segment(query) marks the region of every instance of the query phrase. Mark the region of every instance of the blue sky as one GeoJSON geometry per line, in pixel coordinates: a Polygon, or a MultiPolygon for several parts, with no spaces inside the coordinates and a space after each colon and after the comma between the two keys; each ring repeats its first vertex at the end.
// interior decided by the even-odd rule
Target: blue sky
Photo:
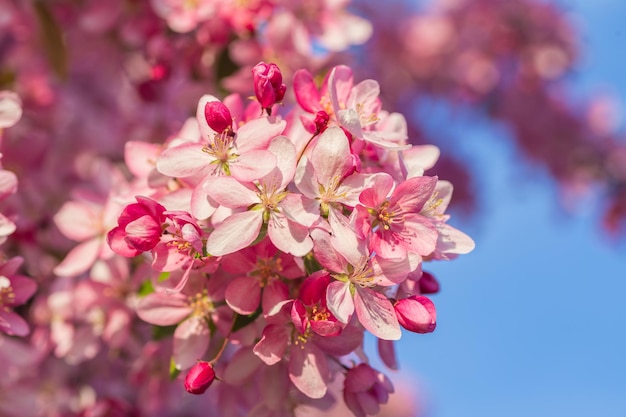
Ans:
{"type": "MultiPolygon", "coordinates": [[[[433,335],[406,334],[396,347],[402,371],[392,379],[407,375],[419,384],[422,399],[430,417],[513,417],[581,416],[626,417],[626,315],[623,298],[626,293],[626,242],[616,245],[598,228],[598,207],[585,201],[577,212],[569,213],[557,204],[558,189],[548,178],[519,165],[510,145],[495,135],[506,133],[477,122],[470,130],[464,125],[464,134],[473,145],[465,151],[476,166],[482,194],[481,210],[473,225],[450,221],[474,237],[477,243],[476,251],[452,262],[432,264],[426,268],[440,279],[443,292],[433,297],[438,310],[438,328],[433,335]]],[[[626,0],[558,0],[560,4],[572,13],[581,32],[582,64],[570,80],[582,94],[600,91],[609,92],[626,104],[626,0]]]]}

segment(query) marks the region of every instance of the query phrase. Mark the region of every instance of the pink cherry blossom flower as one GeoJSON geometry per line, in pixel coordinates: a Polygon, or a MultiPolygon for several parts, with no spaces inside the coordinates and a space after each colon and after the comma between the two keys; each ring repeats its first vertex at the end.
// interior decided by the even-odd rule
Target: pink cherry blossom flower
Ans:
{"type": "Polygon", "coordinates": [[[327,217],[331,211],[337,216],[343,216],[343,206],[352,207],[357,206],[359,195],[374,179],[373,175],[355,172],[358,165],[358,158],[351,153],[348,139],[342,129],[337,127],[328,127],[316,140],[310,154],[310,158],[303,157],[299,165],[294,182],[298,190],[318,208],[320,215],[327,217]]]}
{"type": "Polygon", "coordinates": [[[259,243],[251,247],[245,248],[239,251],[222,257],[221,268],[233,276],[225,290],[225,299],[228,305],[236,312],[243,315],[253,314],[261,304],[263,312],[266,316],[276,304],[289,298],[289,291],[285,279],[294,279],[304,276],[304,271],[296,262],[293,256],[279,251],[267,237],[259,243]]]}
{"type": "Polygon", "coordinates": [[[355,417],[364,417],[377,414],[380,410],[380,404],[386,404],[389,398],[389,394],[395,392],[391,382],[386,376],[363,363],[358,365],[347,372],[344,384],[344,400],[349,409],[353,412],[355,417]]]}
{"type": "Polygon", "coordinates": [[[317,228],[311,232],[315,241],[314,253],[320,264],[328,270],[335,280],[328,285],[327,294],[327,305],[332,314],[343,323],[348,323],[354,313],[362,325],[373,334],[381,339],[396,340],[401,336],[400,327],[391,302],[378,288],[397,284],[404,280],[410,272],[416,269],[421,259],[412,255],[402,259],[387,259],[374,257],[368,252],[365,242],[357,240],[355,233],[350,233],[349,226],[345,224],[337,235],[331,235],[317,228]]]}
{"type": "Polygon", "coordinates": [[[37,284],[31,279],[18,274],[17,271],[24,260],[20,257],[15,257],[3,262],[0,266],[0,330],[8,335],[25,336],[30,332],[29,324],[18,314],[13,311],[13,308],[22,305],[32,297],[37,288],[37,284]]]}
{"type": "Polygon", "coordinates": [[[258,183],[248,184],[241,183],[232,177],[215,177],[206,182],[206,192],[223,206],[234,209],[248,209],[233,214],[217,225],[207,240],[206,249],[209,254],[219,256],[235,252],[252,244],[258,237],[263,224],[267,224],[267,233],[273,244],[282,251],[298,256],[304,256],[314,247],[308,233],[308,229],[318,217],[306,207],[299,195],[287,192],[286,187],[292,180],[295,173],[296,163],[295,148],[286,137],[278,137],[271,142],[269,149],[279,163],[271,172],[259,179],[258,183]]]}
{"type": "Polygon", "coordinates": [[[180,292],[168,293],[159,291],[151,293],[140,299],[137,308],[138,317],[147,322],[160,326],[166,326],[177,325],[174,334],[173,358],[176,368],[181,370],[190,368],[201,358],[208,349],[211,336],[209,322],[213,322],[223,333],[227,333],[233,320],[222,316],[218,310],[227,313],[224,308],[216,307],[216,301],[212,297],[213,289],[207,279],[198,275],[192,275],[186,285],[180,292]]]}
{"type": "Polygon", "coordinates": [[[276,164],[275,156],[267,150],[270,141],[282,132],[285,126],[285,122],[262,117],[248,122],[238,128],[234,135],[228,130],[217,132],[210,127],[206,118],[205,111],[207,103],[220,100],[212,96],[206,95],[199,100],[196,117],[202,136],[202,142],[186,141],[165,150],[160,156],[157,162],[157,169],[162,173],[171,177],[184,178],[195,176],[204,177],[208,176],[231,175],[238,180],[246,182],[253,181],[270,172],[276,164]]]}
{"type": "Polygon", "coordinates": [[[146,197],[136,196],[137,202],[126,206],[120,215],[118,222],[118,226],[112,229],[107,236],[107,240],[114,251],[122,256],[131,257],[137,256],[141,253],[152,250],[160,241],[163,230],[162,226],[165,221],[164,213],[166,209],[160,204],[146,197]]]}
{"type": "Polygon", "coordinates": [[[327,355],[342,356],[351,352],[362,343],[362,333],[351,326],[346,327],[338,336],[321,336],[314,332],[306,332],[302,334],[295,329],[291,317],[291,312],[293,308],[293,299],[278,304],[270,315],[266,317],[268,325],[264,328],[262,337],[252,350],[267,365],[274,366],[284,359],[288,361],[289,378],[297,389],[310,398],[316,399],[321,398],[326,394],[331,375],[327,355]]]}
{"type": "Polygon", "coordinates": [[[383,258],[392,258],[405,257],[408,251],[423,256],[431,254],[435,248],[438,236],[437,230],[428,218],[419,213],[432,195],[437,182],[437,177],[415,177],[405,181],[396,186],[390,196],[389,194],[395,183],[389,175],[379,175],[372,187],[365,190],[360,194],[359,201],[364,205],[356,207],[358,228],[363,238],[369,237],[370,250],[383,258]]]}
{"type": "Polygon", "coordinates": [[[168,222],[163,226],[164,232],[160,240],[154,247],[152,251],[153,259],[152,266],[155,270],[163,272],[170,272],[178,270],[184,271],[183,275],[173,288],[167,288],[167,292],[178,292],[184,287],[193,269],[200,270],[209,273],[214,272],[219,261],[214,258],[205,257],[203,249],[206,237],[203,231],[195,220],[187,211],[167,211],[163,213],[168,222]]]}
{"type": "Polygon", "coordinates": [[[291,314],[292,320],[297,330],[302,334],[312,331],[322,336],[335,336],[341,333],[344,326],[333,315],[327,307],[326,294],[327,288],[331,281],[331,276],[323,271],[320,271],[310,276],[301,284],[299,297],[293,303],[291,314]]]}
{"type": "Polygon", "coordinates": [[[407,138],[402,132],[393,130],[381,131],[376,126],[380,119],[381,103],[379,98],[380,88],[378,82],[374,80],[365,80],[353,86],[352,69],[345,67],[335,67],[330,73],[328,83],[328,91],[334,115],[339,125],[343,127],[355,137],[380,147],[396,150],[408,149],[412,146],[402,143],[407,138]]]}

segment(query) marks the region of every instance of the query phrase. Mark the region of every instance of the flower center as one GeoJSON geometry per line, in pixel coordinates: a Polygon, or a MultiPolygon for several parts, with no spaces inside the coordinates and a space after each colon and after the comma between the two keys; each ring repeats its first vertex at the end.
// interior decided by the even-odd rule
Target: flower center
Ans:
{"type": "Polygon", "coordinates": [[[313,321],[326,321],[330,317],[330,313],[326,307],[318,305],[313,305],[310,309],[310,320],[313,321]]]}
{"type": "Polygon", "coordinates": [[[258,258],[256,266],[257,266],[256,270],[251,273],[254,275],[256,275],[259,282],[259,284],[262,288],[266,286],[273,281],[280,278],[280,273],[283,269],[282,262],[282,258],[258,258]]]}
{"type": "Polygon", "coordinates": [[[238,157],[239,155],[233,152],[234,144],[234,133],[228,129],[225,131],[215,135],[213,142],[203,147],[202,151],[216,159],[211,163],[219,164],[221,169],[228,175],[229,171],[228,165],[229,161],[238,157]]]}
{"type": "Polygon", "coordinates": [[[211,300],[208,296],[208,291],[205,289],[188,298],[190,307],[192,311],[190,316],[201,317],[207,317],[214,311],[214,306],[211,300]]]}

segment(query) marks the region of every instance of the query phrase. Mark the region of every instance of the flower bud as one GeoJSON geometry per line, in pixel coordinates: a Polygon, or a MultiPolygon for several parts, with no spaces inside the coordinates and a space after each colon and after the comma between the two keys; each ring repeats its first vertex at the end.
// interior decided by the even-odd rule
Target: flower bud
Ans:
{"type": "Polygon", "coordinates": [[[318,111],[314,120],[315,127],[316,131],[315,134],[320,134],[325,131],[328,125],[330,119],[328,113],[322,110],[318,111]]]}
{"type": "Polygon", "coordinates": [[[215,378],[215,373],[211,363],[204,361],[198,361],[188,372],[185,378],[185,389],[192,394],[203,394],[210,386],[215,378]]]}
{"type": "Polygon", "coordinates": [[[219,134],[232,127],[232,116],[227,106],[218,101],[211,101],[206,103],[204,111],[205,118],[209,127],[219,134]]]}
{"type": "Polygon", "coordinates": [[[413,296],[396,301],[394,307],[398,321],[404,328],[410,331],[418,333],[429,333],[434,331],[436,326],[436,312],[435,307],[431,300],[424,296],[418,295],[413,296]]]}
{"type": "Polygon", "coordinates": [[[439,292],[440,286],[438,281],[433,275],[429,273],[424,271],[418,281],[419,287],[421,294],[433,294],[439,292]]]}
{"type": "Polygon", "coordinates": [[[280,70],[277,65],[272,63],[268,64],[261,62],[252,69],[254,84],[255,95],[262,108],[268,109],[283,99],[286,89],[286,85],[282,83],[282,75],[280,70]]]}

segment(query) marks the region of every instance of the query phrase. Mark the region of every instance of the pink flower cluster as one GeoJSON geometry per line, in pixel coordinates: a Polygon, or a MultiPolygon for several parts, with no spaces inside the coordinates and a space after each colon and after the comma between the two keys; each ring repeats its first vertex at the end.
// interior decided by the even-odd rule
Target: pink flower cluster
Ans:
{"type": "Polygon", "coordinates": [[[58,0],[53,2],[0,0],[0,90],[0,117],[0,365],[0,415],[64,416],[113,415],[137,416],[206,415],[206,409],[219,409],[222,416],[282,416],[308,408],[325,414],[333,401],[359,415],[374,413],[393,388],[389,379],[373,367],[363,347],[364,333],[373,335],[385,366],[396,368],[392,342],[403,333],[433,332],[437,316],[429,295],[440,288],[434,277],[423,269],[424,262],[451,258],[471,250],[472,240],[446,223],[452,185],[435,174],[454,182],[456,207],[468,207],[474,194],[467,165],[450,159],[456,150],[416,144],[438,141],[424,135],[426,123],[416,110],[420,100],[436,96],[454,104],[481,105],[488,117],[507,122],[525,153],[545,163],[559,180],[602,183],[612,199],[606,224],[615,228],[626,218],[624,152],[598,105],[587,120],[552,88],[578,55],[572,32],[557,10],[534,0],[492,0],[434,1],[430,9],[406,10],[407,2],[253,0],[242,2],[218,0],[58,0]]]}
{"type": "MultiPolygon", "coordinates": [[[[446,211],[452,192],[451,183],[423,173],[435,163],[431,147],[410,147],[403,115],[382,110],[377,82],[369,79],[355,84],[350,67],[333,67],[319,88],[307,70],[296,71],[293,89],[298,103],[285,114],[277,103],[286,92],[279,69],[273,64],[259,63],[253,70],[257,100],[246,105],[237,94],[221,100],[208,94],[199,99],[196,115],[181,132],[150,152],[152,169],[133,170],[136,175],[126,195],[136,194],[135,202],[126,205],[106,239],[115,253],[150,263],[154,272],[150,291],[138,299],[137,315],[151,325],[172,327],[172,370],[188,372],[186,382],[188,392],[201,393],[219,376],[219,397],[245,389],[245,384],[270,373],[281,382],[265,387],[266,393],[248,406],[275,415],[289,415],[294,404],[327,398],[329,382],[345,377],[344,396],[347,406],[358,416],[375,413],[393,389],[390,381],[371,368],[363,350],[363,331],[367,331],[380,340],[382,361],[394,367],[392,341],[401,338],[402,328],[415,333],[433,332],[436,324],[435,306],[423,293],[432,287],[432,276],[421,271],[425,261],[450,259],[473,250],[474,241],[447,223],[446,211]]],[[[146,154],[132,142],[127,146],[126,161],[130,168],[145,162],[146,154]]]]}

